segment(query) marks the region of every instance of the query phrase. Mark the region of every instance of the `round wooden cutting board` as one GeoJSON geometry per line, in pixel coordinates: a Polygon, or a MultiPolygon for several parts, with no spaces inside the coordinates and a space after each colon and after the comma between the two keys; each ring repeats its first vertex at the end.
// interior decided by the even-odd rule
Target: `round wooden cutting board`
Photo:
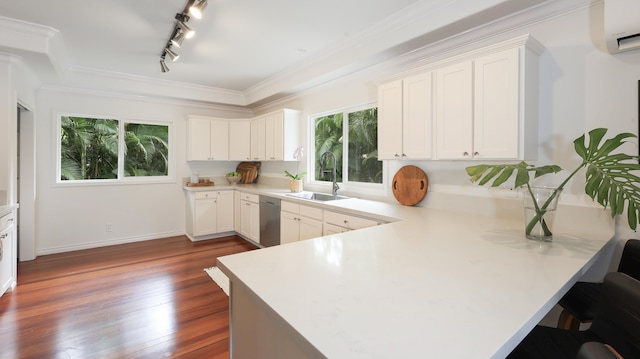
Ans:
{"type": "Polygon", "coordinates": [[[394,176],[392,183],[392,191],[398,202],[404,205],[412,206],[422,201],[426,195],[428,187],[428,179],[426,174],[419,168],[412,165],[402,167],[394,176]]]}

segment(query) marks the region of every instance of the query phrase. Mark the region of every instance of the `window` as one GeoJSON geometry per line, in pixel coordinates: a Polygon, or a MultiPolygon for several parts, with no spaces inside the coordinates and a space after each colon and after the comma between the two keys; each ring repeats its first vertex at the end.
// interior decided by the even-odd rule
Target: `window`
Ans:
{"type": "Polygon", "coordinates": [[[169,125],[154,123],[128,122],[114,119],[67,116],[62,115],[59,122],[58,182],[62,182],[119,180],[137,177],[166,179],[169,174],[169,125]]]}
{"type": "Polygon", "coordinates": [[[314,179],[318,181],[331,181],[331,173],[333,169],[333,162],[331,156],[325,156],[324,161],[320,161],[323,153],[330,152],[336,156],[336,177],[338,182],[365,183],[381,184],[383,180],[383,162],[377,159],[377,107],[357,110],[337,112],[312,118],[314,133],[315,172],[314,179]]]}

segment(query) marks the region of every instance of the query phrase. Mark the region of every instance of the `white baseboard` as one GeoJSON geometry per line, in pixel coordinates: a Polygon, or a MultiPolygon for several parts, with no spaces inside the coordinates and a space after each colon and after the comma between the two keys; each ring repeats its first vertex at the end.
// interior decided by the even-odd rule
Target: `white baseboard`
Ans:
{"type": "Polygon", "coordinates": [[[130,243],[163,238],[185,235],[185,233],[177,231],[175,232],[171,232],[157,233],[148,235],[120,238],[101,241],[88,242],[65,246],[46,248],[41,248],[37,249],[37,256],[44,255],[68,252],[101,247],[122,244],[130,243]]]}

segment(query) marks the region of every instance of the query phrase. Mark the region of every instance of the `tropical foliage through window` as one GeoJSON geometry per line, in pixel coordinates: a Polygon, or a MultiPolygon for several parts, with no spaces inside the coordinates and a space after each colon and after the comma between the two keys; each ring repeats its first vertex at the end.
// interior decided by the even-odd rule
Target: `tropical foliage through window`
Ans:
{"type": "Polygon", "coordinates": [[[323,164],[319,162],[321,155],[325,152],[331,152],[336,156],[337,162],[336,166],[337,182],[344,182],[383,183],[383,163],[377,159],[377,107],[363,110],[351,112],[341,112],[322,116],[314,118],[315,154],[315,179],[319,181],[328,181],[332,180],[327,174],[333,170],[333,163],[327,162],[323,164]],[[347,175],[343,174],[343,164],[346,160],[347,175]],[[346,116],[346,129],[344,120],[346,116]]]}
{"type": "Polygon", "coordinates": [[[136,123],[126,122],[121,125],[119,120],[110,119],[62,116],[60,120],[60,180],[64,181],[81,180],[92,180],[119,179],[119,172],[125,177],[148,176],[168,176],[169,126],[165,125],[136,123]],[[118,153],[120,148],[124,148],[122,156],[118,153]],[[118,142],[123,139],[123,146],[118,142]]]}

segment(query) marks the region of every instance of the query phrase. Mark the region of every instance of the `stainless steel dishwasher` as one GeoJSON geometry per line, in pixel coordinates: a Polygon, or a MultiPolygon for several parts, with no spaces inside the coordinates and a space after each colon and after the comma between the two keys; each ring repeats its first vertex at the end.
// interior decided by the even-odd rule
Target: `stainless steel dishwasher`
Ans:
{"type": "Polygon", "coordinates": [[[260,195],[259,198],[260,224],[260,244],[266,247],[278,245],[280,244],[280,199],[272,197],[260,195]]]}

